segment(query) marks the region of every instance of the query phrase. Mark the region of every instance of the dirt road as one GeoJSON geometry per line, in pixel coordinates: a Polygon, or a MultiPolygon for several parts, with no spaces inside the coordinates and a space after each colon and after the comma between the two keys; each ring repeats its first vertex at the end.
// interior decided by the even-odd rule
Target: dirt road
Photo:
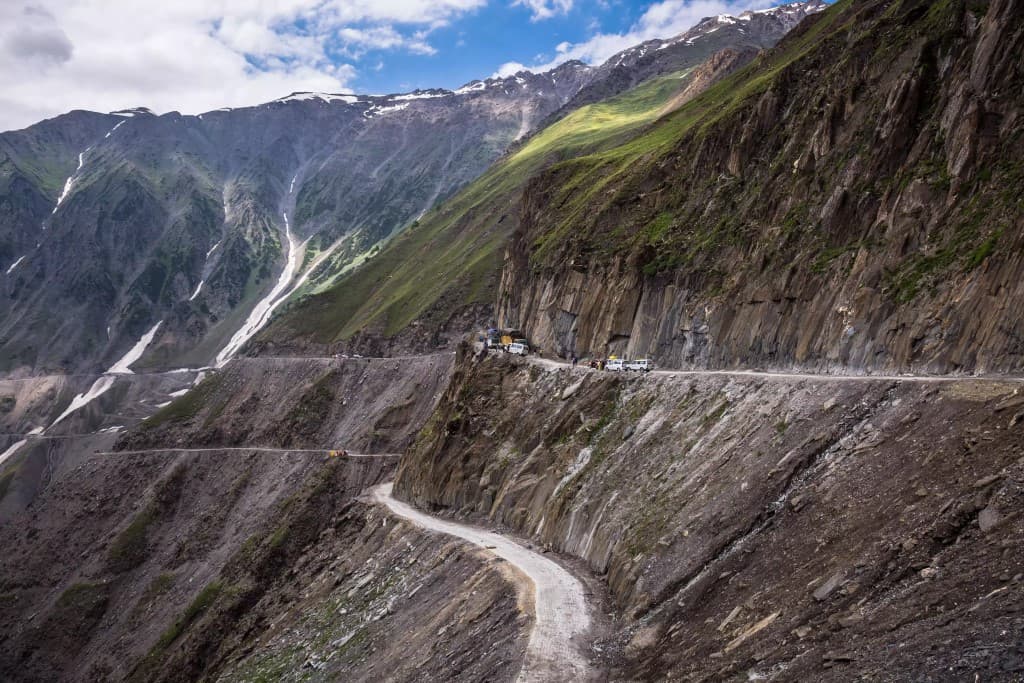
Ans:
{"type": "MultiPolygon", "coordinates": [[[[136,450],[110,451],[98,451],[97,455],[141,455],[157,453],[191,453],[224,452],[265,453],[280,454],[284,453],[326,455],[332,453],[339,453],[340,449],[333,450],[323,449],[317,449],[254,447],[208,447],[206,448],[159,448],[136,450]]],[[[337,457],[360,458],[399,458],[402,454],[363,454],[348,452],[343,457],[340,453],[337,457]]]]}
{"type": "Polygon", "coordinates": [[[532,598],[535,619],[528,644],[524,663],[517,680],[521,682],[586,681],[593,675],[588,660],[581,651],[579,643],[590,628],[590,618],[582,584],[565,569],[550,559],[498,534],[474,527],[432,517],[392,497],[392,483],[386,483],[373,488],[371,492],[374,501],[387,507],[392,513],[421,527],[463,539],[510,563],[532,582],[532,598]]]}
{"type": "MultiPolygon", "coordinates": [[[[650,371],[652,375],[685,377],[686,376],[719,376],[774,379],[823,381],[899,381],[932,383],[955,382],[1000,382],[1024,384],[1024,377],[1012,376],[928,375],[905,374],[901,375],[852,375],[805,373],[793,373],[745,370],[679,370],[664,369],[650,371]]],[[[527,356],[526,361],[547,369],[557,369],[572,367],[570,363],[536,356],[527,356]]],[[[592,369],[581,364],[575,367],[581,371],[588,371],[592,369]]],[[[624,372],[628,376],[632,376],[633,372],[624,372]]]]}

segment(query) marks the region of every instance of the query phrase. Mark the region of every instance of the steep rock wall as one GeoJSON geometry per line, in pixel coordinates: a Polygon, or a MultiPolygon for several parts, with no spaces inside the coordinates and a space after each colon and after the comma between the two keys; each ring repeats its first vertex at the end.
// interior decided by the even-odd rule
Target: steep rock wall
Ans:
{"type": "Polygon", "coordinates": [[[526,195],[520,226],[508,250],[498,302],[499,321],[527,332],[535,343],[558,354],[651,356],[670,367],[798,367],[841,372],[893,371],[994,372],[1024,370],[1023,284],[1024,206],[1017,190],[1022,180],[1024,88],[1022,4],[1017,0],[936,3],[905,1],[841,2],[797,28],[763,58],[660,122],[648,135],[650,147],[561,164],[534,181],[526,195]]]}

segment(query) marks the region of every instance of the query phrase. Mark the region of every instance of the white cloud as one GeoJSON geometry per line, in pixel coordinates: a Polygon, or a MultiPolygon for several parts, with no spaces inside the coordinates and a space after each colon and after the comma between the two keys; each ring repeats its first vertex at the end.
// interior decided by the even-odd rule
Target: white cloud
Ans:
{"type": "Polygon", "coordinates": [[[188,113],[255,104],[301,90],[338,92],[349,88],[357,73],[357,61],[371,50],[396,50],[433,55],[429,32],[484,5],[487,0],[278,0],[271,2],[248,0],[167,0],[161,3],[134,0],[0,0],[0,131],[19,127],[76,108],[104,111],[143,105],[159,112],[176,110],[188,113]]]}
{"type": "Polygon", "coordinates": [[[546,63],[539,63],[530,68],[535,71],[545,71],[569,60],[576,59],[594,65],[602,63],[614,54],[642,42],[656,38],[668,38],[684,32],[706,17],[722,14],[737,14],[750,9],[761,9],[779,4],[770,0],[664,0],[650,6],[639,19],[624,33],[599,33],[584,42],[574,44],[566,42],[557,45],[555,58],[546,63]]]}
{"type": "Polygon", "coordinates": [[[503,78],[511,76],[521,71],[529,69],[521,63],[512,61],[514,62],[507,62],[501,65],[491,77],[494,78],[503,78]]]}
{"type": "Polygon", "coordinates": [[[566,14],[573,8],[574,0],[515,0],[512,6],[523,6],[529,8],[532,14],[531,21],[537,21],[552,18],[560,14],[566,14]]]}

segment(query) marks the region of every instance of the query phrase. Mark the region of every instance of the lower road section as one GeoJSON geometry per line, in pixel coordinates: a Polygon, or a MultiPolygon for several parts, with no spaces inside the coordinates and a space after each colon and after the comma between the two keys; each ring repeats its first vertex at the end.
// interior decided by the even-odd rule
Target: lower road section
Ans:
{"type": "Polygon", "coordinates": [[[499,534],[474,527],[432,517],[392,497],[392,483],[376,486],[371,492],[374,501],[385,506],[394,514],[423,528],[463,539],[510,563],[528,580],[521,588],[533,604],[534,620],[523,666],[518,678],[519,682],[586,681],[592,677],[593,672],[581,648],[582,641],[590,628],[590,618],[583,585],[561,565],[499,534]]]}

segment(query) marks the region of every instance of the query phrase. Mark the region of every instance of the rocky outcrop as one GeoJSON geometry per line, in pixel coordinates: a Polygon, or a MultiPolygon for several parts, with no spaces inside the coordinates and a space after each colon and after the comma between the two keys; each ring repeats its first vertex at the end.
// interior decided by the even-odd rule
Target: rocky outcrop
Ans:
{"type": "Polygon", "coordinates": [[[828,371],[1006,372],[1024,370],[1021,270],[1024,266],[1024,211],[1014,189],[1021,181],[1022,66],[1016,57],[1024,47],[1021,5],[1014,0],[967,4],[952,1],[840,3],[803,24],[757,62],[683,107],[619,153],[556,167],[533,182],[525,200],[520,227],[508,251],[498,303],[501,323],[526,331],[534,342],[559,354],[652,356],[667,367],[802,367],[828,371]]]}
{"type": "Polygon", "coordinates": [[[517,359],[460,360],[445,399],[399,467],[395,494],[433,511],[506,527],[540,545],[581,559],[606,582],[623,619],[618,630],[599,646],[609,654],[612,680],[694,679],[723,680],[782,672],[799,681],[874,678],[928,679],[937,676],[1000,678],[1023,665],[1014,635],[1024,622],[1024,605],[1017,596],[1022,571],[1012,549],[1024,539],[1020,511],[1024,465],[1020,458],[1024,412],[1014,383],[966,380],[952,383],[848,379],[729,376],[621,376],[584,369],[550,369],[517,359]]]}

